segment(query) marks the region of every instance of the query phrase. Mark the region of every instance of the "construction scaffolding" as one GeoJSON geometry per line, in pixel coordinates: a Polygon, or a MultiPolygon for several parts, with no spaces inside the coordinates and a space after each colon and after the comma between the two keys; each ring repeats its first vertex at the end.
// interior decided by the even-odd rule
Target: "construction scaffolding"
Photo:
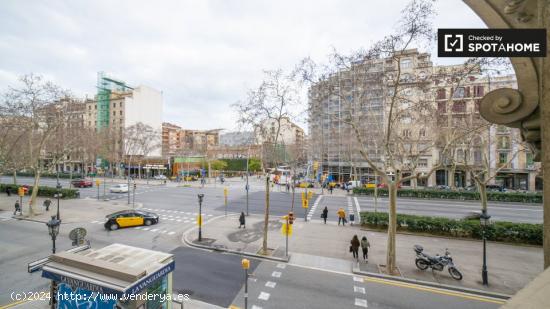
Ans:
{"type": "Polygon", "coordinates": [[[103,72],[98,72],[97,85],[97,130],[109,127],[110,119],[110,107],[111,95],[113,91],[121,92],[125,92],[134,89],[128,86],[125,82],[107,76],[105,72],[101,71],[103,72]]]}

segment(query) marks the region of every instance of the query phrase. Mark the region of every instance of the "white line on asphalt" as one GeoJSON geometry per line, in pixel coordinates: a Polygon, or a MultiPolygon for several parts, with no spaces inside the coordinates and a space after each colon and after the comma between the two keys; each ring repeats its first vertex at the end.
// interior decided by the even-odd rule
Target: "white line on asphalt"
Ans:
{"type": "Polygon", "coordinates": [[[172,235],[176,233],[172,231],[173,232],[169,232],[168,235],[172,235]]]}
{"type": "Polygon", "coordinates": [[[255,305],[253,305],[251,309],[261,309],[263,308],[255,305]]]}
{"type": "Polygon", "coordinates": [[[275,288],[276,284],[276,282],[268,281],[265,285],[266,287],[275,288]]]}
{"type": "Polygon", "coordinates": [[[363,299],[355,298],[355,305],[360,307],[364,307],[367,308],[368,306],[367,300],[365,299],[363,299]]]}
{"type": "Polygon", "coordinates": [[[354,197],[354,201],[356,206],[357,212],[359,215],[361,212],[361,210],[360,205],[358,201],[357,197],[354,197]]]}
{"type": "Polygon", "coordinates": [[[157,232],[159,230],[157,229],[153,229],[149,231],[153,232],[157,232]]]}
{"type": "Polygon", "coordinates": [[[281,276],[281,272],[275,271],[272,273],[272,277],[280,278],[281,276]]]}
{"type": "Polygon", "coordinates": [[[151,228],[147,227],[143,227],[142,230],[148,230],[151,228]]]}
{"type": "Polygon", "coordinates": [[[140,230],[143,228],[140,226],[137,227],[135,227],[135,229],[140,230]]]}
{"type": "Polygon", "coordinates": [[[354,292],[356,293],[360,293],[365,294],[366,292],[364,287],[362,287],[354,286],[354,292]]]}
{"type": "Polygon", "coordinates": [[[185,220],[184,223],[188,223],[192,221],[190,220],[185,220]]]}
{"type": "Polygon", "coordinates": [[[270,293],[263,292],[262,291],[258,297],[258,299],[264,300],[267,301],[269,299],[270,295],[270,293]]]}
{"type": "Polygon", "coordinates": [[[277,266],[277,268],[284,269],[286,268],[286,264],[280,263],[278,263],[277,266]]]}
{"type": "Polygon", "coordinates": [[[353,280],[356,282],[363,282],[363,278],[355,276],[354,275],[353,280]]]}
{"type": "Polygon", "coordinates": [[[182,220],[178,219],[179,220],[175,220],[178,222],[182,222],[182,220]]]}

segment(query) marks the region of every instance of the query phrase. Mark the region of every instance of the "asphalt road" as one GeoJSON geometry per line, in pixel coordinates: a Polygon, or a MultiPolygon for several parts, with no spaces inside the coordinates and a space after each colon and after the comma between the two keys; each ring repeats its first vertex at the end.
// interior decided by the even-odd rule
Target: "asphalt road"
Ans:
{"type": "MultiPolygon", "coordinates": [[[[176,258],[176,271],[174,275],[174,291],[188,293],[192,298],[225,306],[229,304],[242,305],[244,278],[239,256],[182,247],[181,234],[194,226],[198,210],[197,194],[205,194],[202,207],[205,221],[225,213],[223,187],[197,188],[143,185],[138,187],[136,202],[145,209],[158,213],[161,217],[160,223],[147,228],[141,227],[108,231],[103,228],[104,218],[70,224],[62,224],[57,243],[58,250],[68,249],[71,245],[67,235],[74,227],[85,227],[93,247],[101,247],[114,243],[119,243],[161,251],[174,253],[176,258]]],[[[347,274],[287,265],[283,268],[275,262],[253,260],[253,276],[250,280],[249,308],[302,308],[362,308],[365,303],[371,308],[495,308],[499,305],[477,298],[470,298],[454,293],[447,294],[414,286],[397,285],[368,279],[359,279],[347,274]]],[[[0,305],[11,303],[10,292],[40,291],[48,288],[48,282],[40,277],[40,272],[27,274],[27,263],[48,256],[51,249],[51,241],[45,224],[11,219],[9,213],[0,213],[0,267],[0,305]]],[[[343,196],[324,196],[312,213],[317,220],[324,204],[330,206],[329,219],[334,219],[337,207],[358,210],[354,199],[343,196]]],[[[241,212],[246,204],[244,191],[238,181],[229,186],[228,212],[241,212]]],[[[271,215],[285,215],[290,207],[291,195],[277,190],[271,194],[271,215]]],[[[250,212],[263,213],[264,194],[257,185],[250,195],[250,212]]],[[[360,197],[358,201],[361,209],[368,208],[368,198],[360,197]]],[[[300,218],[301,209],[297,193],[296,212],[300,218]]],[[[93,189],[89,189],[88,198],[94,198],[93,189]]],[[[537,206],[512,205],[508,208],[537,206]]],[[[453,207],[448,203],[437,208],[453,207]]],[[[313,196],[311,207],[318,196],[313,196]]],[[[122,197],[120,203],[127,203],[122,197]]]]}

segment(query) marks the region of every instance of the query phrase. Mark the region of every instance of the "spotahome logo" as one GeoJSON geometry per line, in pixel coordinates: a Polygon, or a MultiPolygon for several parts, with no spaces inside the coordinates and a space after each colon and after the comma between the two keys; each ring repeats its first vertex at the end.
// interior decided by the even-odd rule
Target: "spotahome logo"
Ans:
{"type": "Polygon", "coordinates": [[[546,57],[547,50],[546,33],[546,29],[438,29],[438,57],[546,57]]]}

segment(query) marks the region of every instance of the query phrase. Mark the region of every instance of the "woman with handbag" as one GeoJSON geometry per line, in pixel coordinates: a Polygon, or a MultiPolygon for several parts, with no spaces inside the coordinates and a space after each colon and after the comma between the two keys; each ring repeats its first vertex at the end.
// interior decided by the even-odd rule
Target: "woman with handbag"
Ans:
{"type": "Polygon", "coordinates": [[[328,209],[326,205],[322,212],[322,217],[324,221],[324,224],[326,224],[328,213],[328,209]]]}
{"type": "Polygon", "coordinates": [[[352,251],[354,259],[355,258],[358,262],[358,251],[360,246],[360,242],[357,235],[354,235],[351,241],[350,242],[350,250],[352,251]]]}

